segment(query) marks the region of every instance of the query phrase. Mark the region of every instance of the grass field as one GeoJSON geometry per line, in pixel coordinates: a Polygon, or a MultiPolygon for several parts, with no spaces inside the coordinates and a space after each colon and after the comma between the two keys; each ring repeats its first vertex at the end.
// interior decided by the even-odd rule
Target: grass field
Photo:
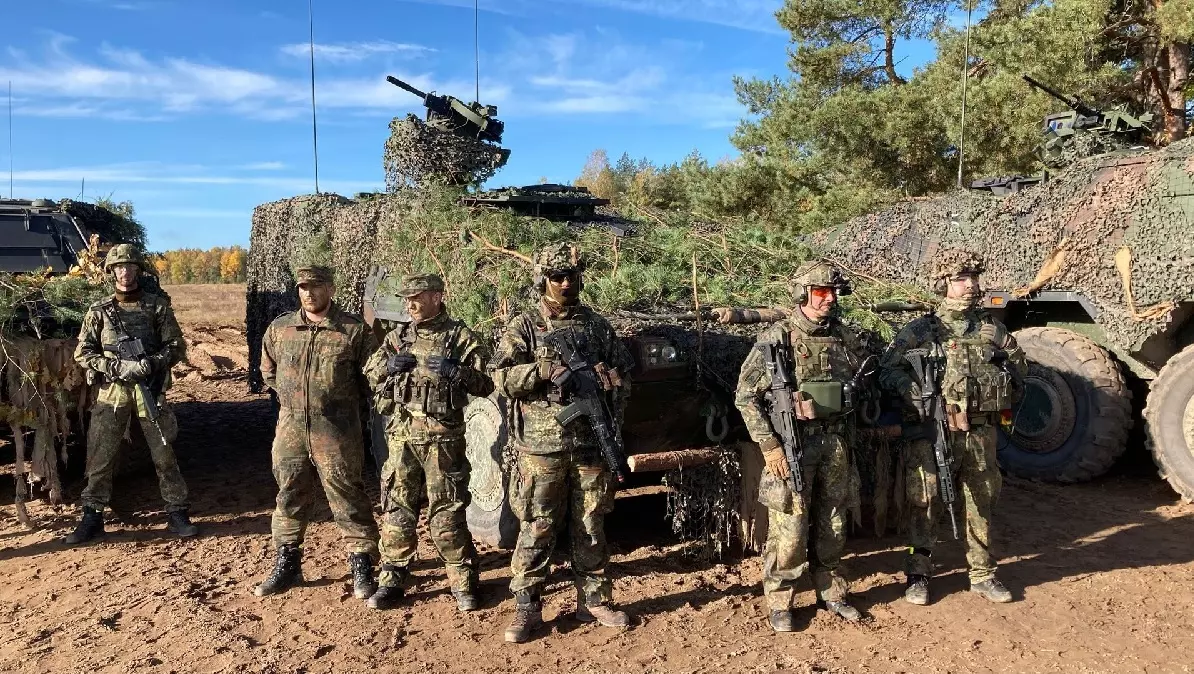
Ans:
{"type": "Polygon", "coordinates": [[[187,324],[210,325],[243,328],[245,315],[245,296],[246,286],[242,284],[187,284],[163,286],[170,296],[176,316],[180,323],[187,324]]]}

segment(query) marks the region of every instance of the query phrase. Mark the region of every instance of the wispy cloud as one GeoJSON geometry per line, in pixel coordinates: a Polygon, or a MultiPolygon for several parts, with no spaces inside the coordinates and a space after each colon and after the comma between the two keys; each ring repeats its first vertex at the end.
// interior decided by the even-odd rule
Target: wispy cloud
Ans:
{"type": "MultiPolygon", "coordinates": [[[[67,50],[75,39],[55,33],[49,40],[44,57],[35,60],[22,51],[10,50],[8,63],[0,62],[0,81],[11,80],[14,91],[27,100],[18,113],[33,116],[72,117],[99,117],[118,120],[154,121],[189,113],[208,112],[226,113],[266,120],[290,119],[309,112],[309,83],[303,78],[290,78],[233,66],[174,57],[152,60],[137,50],[101,44],[94,59],[79,58],[67,50]]],[[[371,77],[330,77],[317,80],[317,98],[320,109],[392,110],[395,114],[418,108],[418,101],[385,81],[383,72],[371,77]]],[[[397,72],[399,76],[424,90],[464,91],[473,89],[471,81],[438,80],[430,73],[397,72]]],[[[509,94],[508,86],[487,87],[487,96],[497,104],[509,94]]]]}
{"type": "MultiPolygon", "coordinates": [[[[63,167],[14,171],[13,182],[24,184],[49,185],[75,185],[86,179],[88,186],[108,184],[126,186],[143,184],[169,186],[250,186],[272,188],[297,194],[314,191],[312,177],[291,175],[269,176],[246,176],[218,167],[209,167],[194,165],[172,165],[159,162],[128,162],[115,164],[63,167]]],[[[340,179],[333,178],[320,180],[320,189],[347,195],[381,188],[381,180],[340,179]]]]}
{"type": "Polygon", "coordinates": [[[171,208],[169,209],[153,209],[140,211],[136,214],[142,218],[165,219],[197,219],[201,220],[222,219],[247,219],[252,213],[243,210],[229,209],[183,208],[171,208]]]}
{"type": "Polygon", "coordinates": [[[272,171],[286,169],[286,164],[276,161],[268,161],[266,162],[259,162],[247,164],[240,167],[245,170],[256,171],[272,171]]]}
{"type": "MultiPolygon", "coordinates": [[[[400,55],[410,57],[424,56],[437,50],[420,44],[400,43],[385,40],[372,41],[331,44],[315,44],[314,49],[317,59],[335,63],[359,62],[376,56],[387,55],[400,55]]],[[[308,58],[311,50],[309,43],[296,43],[282,46],[280,50],[284,55],[308,58]]]]}
{"type": "MultiPolygon", "coordinates": [[[[534,13],[542,13],[545,4],[554,6],[560,11],[567,11],[570,6],[585,5],[593,7],[612,9],[670,19],[715,24],[756,32],[782,33],[774,15],[783,4],[782,0],[546,0],[480,0],[480,7],[487,11],[505,14],[528,15],[534,13]]],[[[472,0],[408,0],[412,2],[459,7],[473,9],[472,0]]]]}

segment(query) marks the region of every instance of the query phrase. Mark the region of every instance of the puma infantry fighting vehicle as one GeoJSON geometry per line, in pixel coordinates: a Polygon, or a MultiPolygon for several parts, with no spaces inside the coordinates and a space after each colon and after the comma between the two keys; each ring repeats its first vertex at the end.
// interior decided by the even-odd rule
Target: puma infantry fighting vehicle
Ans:
{"type": "Polygon", "coordinates": [[[0,199],[0,272],[27,273],[46,268],[55,274],[64,274],[77,263],[80,252],[86,249],[91,232],[53,201],[42,199],[32,200],[0,199]]]}
{"type": "Polygon", "coordinates": [[[1067,104],[1071,110],[1045,117],[1040,157],[1046,171],[1040,176],[1016,176],[976,181],[969,190],[905,201],[816,235],[814,245],[850,269],[888,280],[924,284],[923,264],[944,247],[960,247],[982,252],[986,260],[986,303],[1015,333],[1031,362],[1023,400],[1001,438],[999,457],[1004,469],[1019,476],[1066,482],[1088,480],[1105,472],[1125,450],[1135,413],[1142,407],[1147,441],[1164,478],[1187,500],[1194,496],[1194,138],[1159,148],[1146,146],[1151,116],[1134,117],[1124,111],[1100,111],[1025,78],[1067,104]],[[1133,400],[1128,384],[1132,377],[1148,383],[1146,400],[1133,400]]]}

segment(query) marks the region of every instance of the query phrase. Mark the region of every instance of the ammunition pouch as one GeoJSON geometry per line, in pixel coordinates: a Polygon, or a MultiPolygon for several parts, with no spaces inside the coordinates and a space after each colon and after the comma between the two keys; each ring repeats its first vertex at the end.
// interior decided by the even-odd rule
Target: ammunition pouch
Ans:
{"type": "Polygon", "coordinates": [[[467,395],[459,391],[457,386],[444,379],[417,379],[408,376],[401,379],[394,387],[394,401],[409,410],[417,410],[430,417],[438,419],[448,419],[456,412],[463,410],[467,404],[467,395]]]}
{"type": "Polygon", "coordinates": [[[812,414],[807,418],[818,419],[829,419],[841,414],[844,410],[843,403],[843,383],[835,381],[813,381],[801,383],[794,397],[794,404],[797,408],[798,414],[805,415],[811,407],[812,414]]]}

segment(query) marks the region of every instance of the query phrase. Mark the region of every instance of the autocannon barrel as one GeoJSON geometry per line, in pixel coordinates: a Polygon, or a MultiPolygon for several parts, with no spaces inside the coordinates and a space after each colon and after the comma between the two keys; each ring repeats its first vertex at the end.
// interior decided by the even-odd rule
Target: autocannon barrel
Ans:
{"type": "Polygon", "coordinates": [[[1063,102],[1068,106],[1082,115],[1087,117],[1100,115],[1099,111],[1085,104],[1076,96],[1068,96],[1038,81],[1026,74],[1022,74],[1022,78],[1029,84],[1056,99],[1063,102]]]}
{"type": "Polygon", "coordinates": [[[427,94],[407,83],[393,76],[387,76],[386,78],[388,82],[413,94],[425,100],[427,99],[427,94]]]}

